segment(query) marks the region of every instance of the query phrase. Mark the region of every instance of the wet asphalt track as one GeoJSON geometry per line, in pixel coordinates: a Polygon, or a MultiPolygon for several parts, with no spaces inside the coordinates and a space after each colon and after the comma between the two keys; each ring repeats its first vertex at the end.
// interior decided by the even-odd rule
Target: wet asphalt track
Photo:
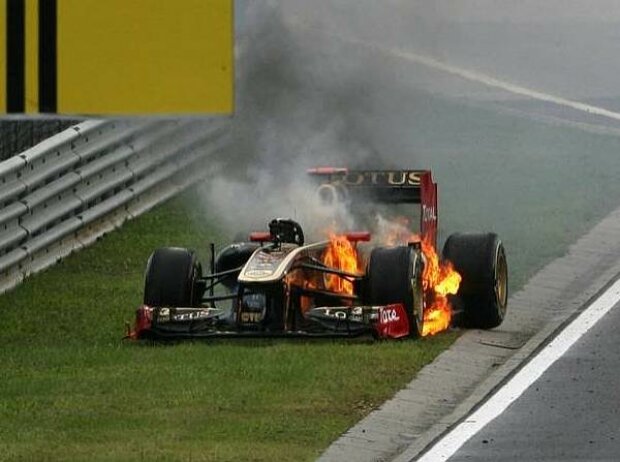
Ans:
{"type": "Polygon", "coordinates": [[[541,461],[560,460],[565,461],[620,460],[620,334],[620,303],[616,306],[576,343],[514,402],[507,410],[470,439],[449,460],[454,462],[461,461],[541,461]]]}

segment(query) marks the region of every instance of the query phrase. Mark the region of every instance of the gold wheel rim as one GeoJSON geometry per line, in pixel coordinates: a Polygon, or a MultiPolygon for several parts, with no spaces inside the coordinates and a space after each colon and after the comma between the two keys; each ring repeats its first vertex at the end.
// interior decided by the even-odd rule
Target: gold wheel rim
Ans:
{"type": "Polygon", "coordinates": [[[420,275],[416,273],[418,256],[416,255],[412,262],[411,271],[413,276],[410,281],[412,293],[412,305],[413,317],[416,321],[418,334],[421,334],[423,330],[424,316],[424,292],[420,275]]]}
{"type": "Polygon", "coordinates": [[[506,309],[507,301],[507,264],[504,252],[501,251],[501,247],[498,247],[498,253],[496,262],[495,281],[495,290],[498,304],[503,313],[506,309]]]}

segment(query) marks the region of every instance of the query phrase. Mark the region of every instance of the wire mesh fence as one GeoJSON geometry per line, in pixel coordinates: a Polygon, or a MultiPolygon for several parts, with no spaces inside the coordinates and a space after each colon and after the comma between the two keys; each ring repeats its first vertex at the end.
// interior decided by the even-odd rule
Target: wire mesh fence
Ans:
{"type": "Polygon", "coordinates": [[[49,137],[64,130],[65,129],[80,122],[80,120],[58,119],[32,120],[25,120],[0,120],[0,160],[4,160],[16,155],[49,137]]]}

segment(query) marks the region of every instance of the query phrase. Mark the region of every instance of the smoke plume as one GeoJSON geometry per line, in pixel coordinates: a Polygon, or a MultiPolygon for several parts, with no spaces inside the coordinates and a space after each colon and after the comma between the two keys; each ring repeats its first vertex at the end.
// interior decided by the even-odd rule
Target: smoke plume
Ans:
{"type": "Polygon", "coordinates": [[[287,26],[281,14],[282,9],[266,0],[238,4],[237,44],[236,112],[233,119],[232,142],[220,164],[219,173],[202,187],[206,205],[233,232],[265,228],[271,218],[280,216],[296,219],[312,236],[312,228],[319,223],[322,228],[337,217],[338,227],[353,227],[354,223],[344,204],[328,208],[321,204],[315,192],[318,184],[305,173],[308,168],[327,165],[353,168],[366,166],[381,167],[381,162],[367,131],[358,124],[361,96],[368,93],[377,84],[371,69],[360,55],[346,60],[334,58],[333,47],[338,45],[328,40],[301,40],[287,26]]]}

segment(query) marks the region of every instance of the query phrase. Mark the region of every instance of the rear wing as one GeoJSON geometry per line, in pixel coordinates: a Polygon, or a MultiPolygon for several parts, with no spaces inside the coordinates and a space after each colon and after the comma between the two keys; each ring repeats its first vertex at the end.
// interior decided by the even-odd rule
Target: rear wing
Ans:
{"type": "Polygon", "coordinates": [[[353,200],[360,198],[381,203],[404,203],[421,204],[420,229],[423,238],[428,239],[436,246],[438,221],[437,210],[437,184],[433,182],[431,170],[351,170],[344,168],[321,167],[308,170],[309,174],[320,179],[320,187],[332,187],[353,200]]]}

